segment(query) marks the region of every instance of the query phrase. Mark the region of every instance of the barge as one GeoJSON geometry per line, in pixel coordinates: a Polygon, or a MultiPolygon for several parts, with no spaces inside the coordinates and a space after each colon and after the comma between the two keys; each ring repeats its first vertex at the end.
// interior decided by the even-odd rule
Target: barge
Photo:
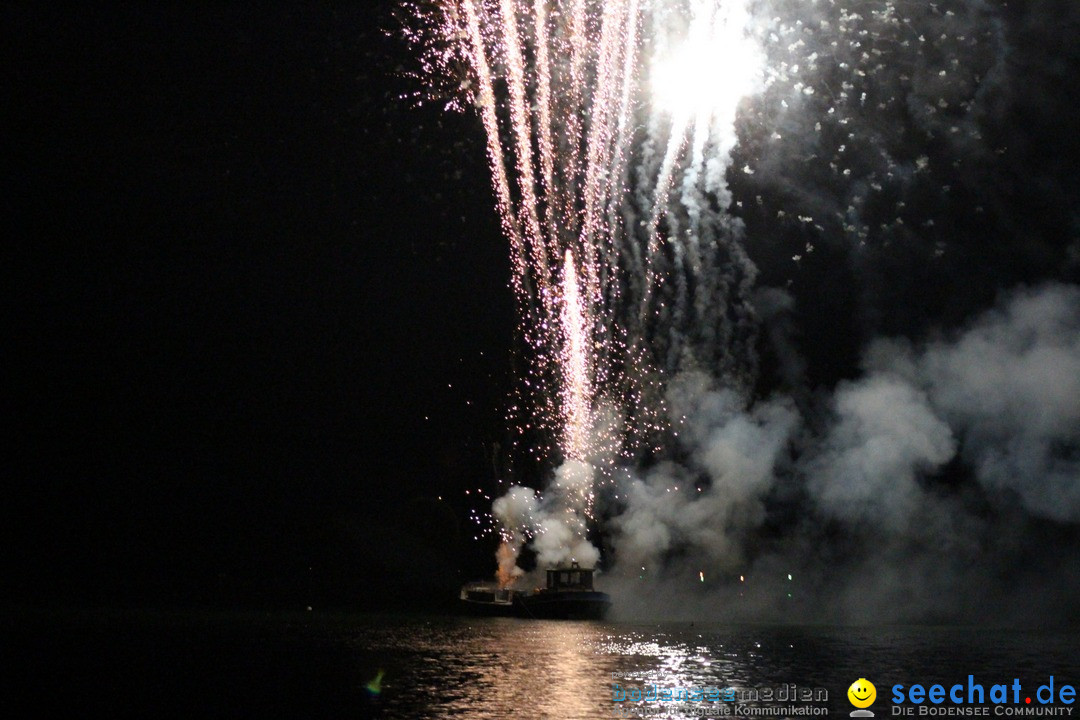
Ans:
{"type": "Polygon", "coordinates": [[[603,619],[611,605],[610,597],[605,593],[595,590],[593,586],[593,569],[580,567],[577,562],[547,570],[546,587],[527,591],[499,587],[493,583],[471,583],[464,586],[460,593],[461,608],[470,614],[485,616],[503,616],[542,619],[603,619]]]}

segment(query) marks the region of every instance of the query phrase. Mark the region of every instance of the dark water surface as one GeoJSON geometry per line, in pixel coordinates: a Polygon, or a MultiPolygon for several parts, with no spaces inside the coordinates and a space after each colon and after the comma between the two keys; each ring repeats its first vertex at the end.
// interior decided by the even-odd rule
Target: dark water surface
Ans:
{"type": "MultiPolygon", "coordinates": [[[[828,701],[815,703],[757,702],[750,707],[812,705],[835,717],[848,718],[847,686],[865,676],[877,685],[876,718],[892,717],[891,686],[966,683],[969,674],[986,687],[1019,679],[1025,695],[1031,695],[1053,675],[1057,684],[1080,684],[1080,654],[1075,631],[1046,632],[970,628],[739,626],[708,624],[627,624],[440,617],[184,613],[65,613],[6,613],[3,626],[8,670],[4,673],[0,709],[21,709],[19,717],[102,714],[114,717],[158,717],[611,718],[620,710],[661,712],[661,717],[693,717],[697,709],[724,703],[695,702],[679,704],[613,703],[613,683],[623,689],[657,687],[776,688],[786,686],[827,691],[828,701]],[[377,695],[366,688],[382,671],[382,680],[377,695]]],[[[738,703],[725,703],[733,713],[739,714],[738,703]]]]}

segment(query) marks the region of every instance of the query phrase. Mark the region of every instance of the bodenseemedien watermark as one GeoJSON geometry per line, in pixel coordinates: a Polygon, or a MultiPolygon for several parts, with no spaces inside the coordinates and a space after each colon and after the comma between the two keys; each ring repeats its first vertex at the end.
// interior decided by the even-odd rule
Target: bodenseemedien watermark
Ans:
{"type": "Polygon", "coordinates": [[[612,702],[674,702],[729,703],[740,704],[764,702],[777,702],[782,703],[797,702],[824,703],[828,701],[828,689],[801,687],[794,683],[789,683],[777,686],[753,687],[733,687],[670,685],[652,682],[641,685],[635,685],[612,682],[612,702]]]}

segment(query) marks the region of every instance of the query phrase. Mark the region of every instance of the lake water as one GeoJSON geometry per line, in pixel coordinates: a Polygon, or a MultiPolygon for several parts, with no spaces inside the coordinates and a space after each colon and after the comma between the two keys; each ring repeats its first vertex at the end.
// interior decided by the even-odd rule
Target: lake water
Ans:
{"type": "Polygon", "coordinates": [[[892,685],[967,683],[969,674],[987,689],[1019,679],[1023,696],[1031,696],[1054,675],[1056,686],[1080,684],[1080,656],[1075,632],[988,630],[979,628],[731,626],[708,624],[631,624],[444,617],[177,613],[107,613],[8,615],[4,628],[6,652],[13,659],[3,679],[1,706],[32,708],[31,716],[102,713],[114,716],[368,717],[377,718],[607,718],[623,716],[696,717],[702,712],[749,716],[763,708],[809,707],[813,717],[849,717],[848,685],[865,677],[877,686],[876,718],[891,717],[892,685]],[[616,692],[646,691],[656,689],[735,688],[747,702],[704,699],[679,703],[613,701],[616,692]],[[817,693],[817,701],[798,702],[802,691],[817,693]],[[774,691],[773,702],[761,698],[764,690],[774,691]]]}

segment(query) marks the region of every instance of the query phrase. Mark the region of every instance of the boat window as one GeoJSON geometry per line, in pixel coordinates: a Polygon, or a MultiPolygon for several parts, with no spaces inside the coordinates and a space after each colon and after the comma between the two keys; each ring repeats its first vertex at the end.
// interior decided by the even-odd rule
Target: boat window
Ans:
{"type": "Polygon", "coordinates": [[[561,572],[563,573],[560,573],[560,584],[567,584],[569,581],[569,573],[565,572],[561,572]]]}

